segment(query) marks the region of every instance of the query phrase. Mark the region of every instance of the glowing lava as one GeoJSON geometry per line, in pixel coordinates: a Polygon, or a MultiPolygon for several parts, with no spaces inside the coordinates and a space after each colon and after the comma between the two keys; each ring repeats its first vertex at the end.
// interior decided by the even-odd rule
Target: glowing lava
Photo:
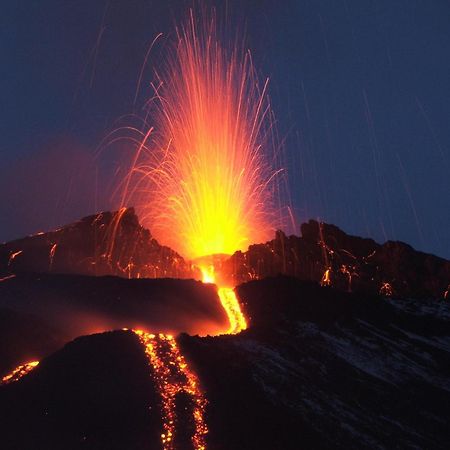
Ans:
{"type": "Polygon", "coordinates": [[[10,266],[12,262],[13,262],[16,257],[23,253],[23,251],[21,250],[19,251],[17,251],[11,254],[8,261],[8,266],[10,266]]]}
{"type": "Polygon", "coordinates": [[[150,334],[140,330],[133,330],[145,347],[145,351],[150,365],[153,369],[157,389],[162,400],[163,420],[164,433],[160,434],[164,450],[175,450],[175,444],[174,440],[177,422],[176,407],[176,399],[178,394],[187,393],[193,402],[193,420],[195,424],[195,431],[192,437],[192,443],[195,450],[206,450],[205,437],[208,431],[204,416],[207,401],[200,389],[197,377],[189,368],[184,358],[181,354],[174,338],[170,335],[158,334],[159,335],[150,334]]]}
{"type": "MultiPolygon", "coordinates": [[[[238,300],[233,288],[225,287],[218,287],[218,295],[222,306],[227,314],[230,325],[229,329],[227,330],[225,334],[237,334],[246,329],[248,325],[245,317],[242,311],[238,300]]],[[[199,266],[202,273],[202,281],[205,283],[215,283],[216,280],[214,266],[212,265],[205,266],[199,266]]]]}
{"type": "Polygon", "coordinates": [[[330,276],[331,268],[327,268],[329,269],[326,269],[322,277],[321,282],[320,281],[321,286],[331,286],[331,280],[330,276]]]}
{"type": "MultiPolygon", "coordinates": [[[[207,403],[206,398],[200,388],[197,376],[190,370],[186,361],[181,353],[173,336],[162,334],[155,335],[139,330],[133,330],[145,348],[145,352],[154,375],[154,381],[161,399],[163,418],[163,433],[161,433],[161,440],[164,450],[175,450],[175,439],[177,423],[177,417],[176,408],[177,396],[183,393],[189,396],[192,402],[192,419],[196,429],[191,439],[194,450],[206,450],[206,436],[208,429],[204,416],[207,403]]],[[[5,385],[17,381],[30,372],[38,365],[40,361],[33,361],[19,366],[2,378],[0,385],[5,385]]]]}
{"type": "Polygon", "coordinates": [[[247,327],[247,322],[244,315],[241,310],[239,302],[233,289],[221,287],[222,288],[218,288],[218,293],[221,303],[225,310],[228,316],[230,323],[230,327],[226,334],[237,334],[246,329],[247,327]]]}
{"type": "Polygon", "coordinates": [[[19,366],[16,368],[11,372],[3,377],[0,384],[8,384],[17,381],[24,376],[34,369],[39,363],[39,361],[32,361],[19,366]]]}
{"type": "Polygon", "coordinates": [[[382,282],[379,292],[379,294],[385,297],[392,297],[393,295],[393,290],[391,284],[388,282],[382,282]]]}
{"type": "Polygon", "coordinates": [[[173,50],[158,76],[153,99],[149,104],[148,116],[152,126],[147,132],[142,132],[130,170],[123,184],[125,194],[122,199],[123,206],[134,203],[137,207],[143,222],[159,240],[191,259],[212,254],[231,254],[240,249],[244,249],[252,242],[264,242],[273,232],[273,200],[275,188],[273,181],[279,171],[272,169],[276,157],[273,142],[271,111],[267,94],[267,81],[260,89],[252,62],[250,53],[237,44],[233,47],[226,45],[214,17],[196,19],[191,11],[189,19],[183,27],[177,29],[176,40],[173,50]]]}

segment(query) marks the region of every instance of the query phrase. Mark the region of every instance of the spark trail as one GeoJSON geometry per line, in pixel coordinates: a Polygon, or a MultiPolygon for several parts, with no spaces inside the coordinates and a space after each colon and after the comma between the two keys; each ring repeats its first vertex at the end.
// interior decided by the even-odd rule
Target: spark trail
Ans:
{"type": "Polygon", "coordinates": [[[275,230],[274,196],[276,179],[281,170],[273,169],[277,156],[274,148],[273,121],[267,91],[268,80],[261,87],[258,82],[250,54],[238,45],[231,46],[226,42],[213,14],[196,17],[192,11],[184,26],[177,28],[174,48],[158,75],[148,113],[152,126],[140,133],[131,166],[122,183],[121,206],[136,205],[143,224],[149,228],[158,240],[191,259],[214,254],[231,254],[240,249],[244,249],[252,242],[265,242],[275,230]]]}

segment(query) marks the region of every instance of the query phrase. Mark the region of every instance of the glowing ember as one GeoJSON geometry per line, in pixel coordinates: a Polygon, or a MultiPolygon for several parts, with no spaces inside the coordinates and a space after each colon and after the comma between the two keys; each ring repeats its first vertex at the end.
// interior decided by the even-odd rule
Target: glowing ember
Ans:
{"type": "Polygon", "coordinates": [[[53,263],[54,256],[57,248],[57,243],[53,244],[50,250],[49,257],[49,270],[51,271],[53,263]]]}
{"type": "Polygon", "coordinates": [[[237,46],[230,50],[223,44],[214,17],[203,21],[195,19],[191,10],[190,19],[185,26],[177,30],[177,41],[172,54],[162,71],[155,92],[156,102],[150,102],[155,110],[149,112],[153,127],[142,135],[131,169],[123,185],[125,192],[122,203],[137,203],[143,223],[149,227],[158,239],[190,258],[216,254],[231,254],[239,249],[244,249],[249,243],[267,240],[273,231],[272,220],[273,190],[270,185],[278,172],[271,169],[267,161],[267,148],[273,148],[269,100],[266,93],[267,81],[260,90],[252,63],[250,53],[237,46]]]}
{"type": "Polygon", "coordinates": [[[12,262],[13,262],[16,257],[23,253],[23,251],[22,250],[12,253],[11,254],[9,258],[8,265],[9,266],[10,266],[12,262]]]}
{"type": "Polygon", "coordinates": [[[352,273],[347,266],[343,264],[340,269],[341,273],[347,276],[348,282],[348,286],[347,288],[348,292],[352,292],[352,278],[353,274],[352,273]]]}
{"type": "Polygon", "coordinates": [[[206,450],[205,437],[208,431],[204,416],[207,401],[200,389],[197,377],[189,368],[184,358],[181,354],[174,338],[170,335],[158,334],[157,336],[140,330],[133,330],[144,346],[150,365],[153,369],[156,385],[162,400],[163,420],[164,433],[160,434],[164,450],[173,450],[175,446],[174,440],[177,422],[176,409],[176,399],[178,394],[187,393],[193,401],[193,418],[195,425],[195,434],[191,437],[194,450],[206,450]]]}
{"type": "Polygon", "coordinates": [[[329,268],[327,269],[326,269],[322,277],[321,282],[320,281],[321,286],[330,286],[331,284],[331,280],[330,275],[331,269],[329,268]]]}
{"type": "Polygon", "coordinates": [[[0,282],[6,281],[10,279],[14,278],[17,276],[14,274],[13,274],[0,278],[0,282]]]}
{"type": "Polygon", "coordinates": [[[383,282],[380,288],[379,293],[381,295],[385,297],[392,297],[393,293],[393,290],[391,284],[388,282],[383,282]]]}
{"type": "Polygon", "coordinates": [[[17,381],[24,376],[34,369],[39,363],[39,361],[32,361],[19,366],[16,368],[11,372],[2,378],[0,385],[6,384],[8,384],[17,381]]]}

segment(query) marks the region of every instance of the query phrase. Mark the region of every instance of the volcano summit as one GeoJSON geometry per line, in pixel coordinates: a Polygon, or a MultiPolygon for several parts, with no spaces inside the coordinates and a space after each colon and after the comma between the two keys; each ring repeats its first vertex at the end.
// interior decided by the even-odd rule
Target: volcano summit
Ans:
{"type": "Polygon", "coordinates": [[[404,243],[392,242],[380,245],[371,240],[352,237],[333,226],[312,221],[301,226],[301,238],[277,232],[275,239],[222,259],[217,271],[222,278],[241,282],[235,291],[249,328],[235,335],[225,335],[229,318],[222,307],[215,286],[192,280],[203,276],[197,266],[154,240],[130,208],[121,217],[113,252],[107,256],[109,230],[117,213],[100,213],[54,231],[3,244],[0,248],[0,374],[4,380],[0,389],[0,414],[2,449],[159,449],[272,449],[391,448],[423,448],[444,449],[450,437],[446,421],[450,411],[450,349],[448,287],[450,261],[415,251],[404,243]],[[34,361],[39,361],[14,373],[15,367],[34,361]]]}

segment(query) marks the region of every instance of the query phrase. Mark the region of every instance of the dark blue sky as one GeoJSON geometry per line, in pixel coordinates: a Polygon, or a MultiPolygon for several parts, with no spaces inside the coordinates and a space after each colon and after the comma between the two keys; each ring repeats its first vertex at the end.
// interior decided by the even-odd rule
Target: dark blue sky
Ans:
{"type": "MultiPolygon", "coordinates": [[[[244,0],[229,0],[230,14],[246,24],[248,41],[259,73],[270,77],[270,93],[280,136],[284,139],[292,202],[298,221],[319,217],[355,234],[372,237],[379,241],[391,239],[405,240],[416,248],[450,258],[450,3],[446,0],[244,0]]],[[[165,35],[152,52],[144,80],[151,80],[152,67],[163,56],[166,39],[170,39],[174,21],[184,16],[188,1],[157,1],[43,0],[7,2],[0,16],[0,135],[1,166],[0,171],[0,241],[64,224],[101,208],[109,208],[110,175],[107,163],[99,169],[93,157],[96,148],[120,116],[139,111],[133,104],[137,78],[149,43],[159,31],[165,35]]],[[[150,91],[144,88],[137,104],[141,105],[150,91]]]]}

